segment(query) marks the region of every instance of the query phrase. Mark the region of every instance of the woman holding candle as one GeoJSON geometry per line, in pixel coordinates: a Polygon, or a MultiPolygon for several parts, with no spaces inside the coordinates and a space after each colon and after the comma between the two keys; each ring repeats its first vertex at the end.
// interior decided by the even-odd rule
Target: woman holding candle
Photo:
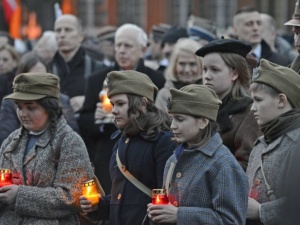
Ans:
{"type": "Polygon", "coordinates": [[[0,188],[0,224],[30,224],[36,225],[47,224],[51,225],[62,224],[68,225],[79,224],[76,214],[79,212],[79,203],[78,199],[81,194],[82,183],[93,178],[93,173],[85,146],[80,136],[76,133],[67,125],[58,102],[59,92],[59,80],[57,76],[52,74],[40,72],[33,74],[28,73],[19,75],[14,79],[13,86],[14,92],[5,98],[15,100],[17,114],[22,126],[11,134],[3,143],[0,149],[0,168],[12,170],[12,184],[0,188]]]}
{"type": "Polygon", "coordinates": [[[119,130],[112,136],[115,138],[121,135],[114,148],[110,164],[110,174],[112,181],[111,195],[107,196],[102,196],[99,205],[93,207],[91,203],[83,196],[80,197],[81,207],[84,212],[94,212],[93,214],[98,216],[98,219],[106,219],[109,215],[110,221],[113,225],[141,225],[147,213],[147,204],[151,202],[151,197],[147,195],[129,181],[122,173],[117,165],[116,155],[119,156],[120,161],[129,172],[138,180],[150,189],[154,189],[162,187],[163,175],[163,171],[166,161],[175,148],[175,143],[171,141],[171,132],[169,131],[170,121],[168,114],[155,107],[153,100],[157,88],[151,81],[147,75],[134,71],[126,70],[128,71],[114,71],[109,73],[107,78],[109,91],[108,96],[113,106],[112,113],[114,116],[115,123],[119,130]]]}
{"type": "Polygon", "coordinates": [[[222,144],[222,140],[217,131],[218,127],[216,120],[219,107],[221,103],[214,91],[205,86],[192,84],[184,87],[179,90],[174,89],[170,89],[171,97],[168,107],[172,120],[171,128],[176,140],[180,144],[167,162],[164,173],[164,186],[168,191],[169,205],[162,204],[158,205],[152,204],[148,205],[149,218],[155,223],[197,224],[244,224],[246,219],[248,187],[247,178],[245,173],[227,147],[222,144]]]}

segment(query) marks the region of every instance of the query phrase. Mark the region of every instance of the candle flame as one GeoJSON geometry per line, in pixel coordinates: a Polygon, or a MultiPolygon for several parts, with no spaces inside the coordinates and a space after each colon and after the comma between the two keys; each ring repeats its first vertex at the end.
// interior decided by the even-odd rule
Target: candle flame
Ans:
{"type": "Polygon", "coordinates": [[[156,204],[159,204],[161,200],[160,201],[159,195],[157,195],[156,200],[156,204]]]}
{"type": "Polygon", "coordinates": [[[3,181],[5,180],[4,175],[4,173],[1,173],[1,179],[0,180],[3,181]]]}

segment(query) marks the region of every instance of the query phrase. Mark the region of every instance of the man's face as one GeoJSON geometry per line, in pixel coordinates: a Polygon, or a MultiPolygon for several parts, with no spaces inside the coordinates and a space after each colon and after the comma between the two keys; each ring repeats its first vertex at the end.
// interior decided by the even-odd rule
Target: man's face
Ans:
{"type": "Polygon", "coordinates": [[[115,54],[116,60],[121,69],[128,70],[133,70],[138,64],[139,60],[143,57],[145,50],[145,48],[141,46],[137,39],[138,32],[136,30],[128,28],[129,29],[125,29],[116,35],[115,40],[115,54]]]}
{"type": "Polygon", "coordinates": [[[261,35],[261,18],[259,13],[257,12],[251,12],[247,13],[242,13],[236,16],[234,24],[234,30],[239,40],[249,42],[254,47],[260,43],[262,38],[261,35]]]}
{"type": "Polygon", "coordinates": [[[162,54],[161,43],[160,41],[157,41],[152,38],[150,38],[149,41],[150,44],[149,47],[151,55],[151,58],[155,60],[160,60],[162,58],[162,54]]]}
{"type": "Polygon", "coordinates": [[[79,29],[79,27],[75,17],[69,15],[65,15],[60,18],[55,22],[55,26],[54,28],[58,45],[59,51],[63,53],[63,54],[67,54],[74,51],[78,49],[83,39],[83,35],[79,29]]]}
{"type": "Polygon", "coordinates": [[[300,55],[300,26],[295,26],[293,27],[294,37],[294,43],[295,47],[300,55]]]}

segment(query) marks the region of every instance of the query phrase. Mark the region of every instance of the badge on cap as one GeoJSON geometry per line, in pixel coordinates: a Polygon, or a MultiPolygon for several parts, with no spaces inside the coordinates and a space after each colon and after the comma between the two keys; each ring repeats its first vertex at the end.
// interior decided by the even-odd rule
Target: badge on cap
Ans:
{"type": "Polygon", "coordinates": [[[252,77],[252,81],[254,81],[260,77],[258,76],[260,76],[258,67],[257,67],[253,69],[252,77]]]}

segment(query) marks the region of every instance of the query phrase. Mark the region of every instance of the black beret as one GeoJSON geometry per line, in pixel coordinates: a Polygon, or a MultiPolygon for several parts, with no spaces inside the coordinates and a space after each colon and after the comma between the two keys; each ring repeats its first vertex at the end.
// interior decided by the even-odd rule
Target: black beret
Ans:
{"type": "Polygon", "coordinates": [[[210,42],[195,52],[196,55],[203,57],[207,54],[210,53],[217,52],[232,53],[240,55],[245,58],[246,58],[247,54],[251,51],[252,47],[251,45],[237,40],[229,39],[220,39],[218,40],[217,40],[210,42]]]}

